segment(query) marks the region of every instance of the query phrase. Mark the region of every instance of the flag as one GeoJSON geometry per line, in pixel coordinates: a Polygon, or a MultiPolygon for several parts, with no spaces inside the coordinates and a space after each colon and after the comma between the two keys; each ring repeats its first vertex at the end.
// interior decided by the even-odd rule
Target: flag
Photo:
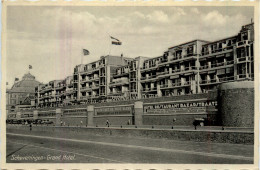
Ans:
{"type": "Polygon", "coordinates": [[[19,78],[15,78],[15,81],[19,81],[19,78]]]}
{"type": "Polygon", "coordinates": [[[111,36],[110,37],[110,38],[116,40],[116,41],[120,41],[120,40],[111,36]]]}
{"type": "Polygon", "coordinates": [[[110,37],[112,40],[112,44],[115,45],[122,45],[122,42],[118,39],[114,37],[110,36],[110,37]]]}
{"type": "Polygon", "coordinates": [[[90,53],[87,49],[83,49],[83,54],[85,55],[89,55],[90,53]]]}
{"type": "Polygon", "coordinates": [[[112,44],[115,45],[122,45],[122,42],[118,41],[112,41],[112,44]]]}
{"type": "Polygon", "coordinates": [[[29,65],[29,69],[32,69],[32,65],[29,65]]]}

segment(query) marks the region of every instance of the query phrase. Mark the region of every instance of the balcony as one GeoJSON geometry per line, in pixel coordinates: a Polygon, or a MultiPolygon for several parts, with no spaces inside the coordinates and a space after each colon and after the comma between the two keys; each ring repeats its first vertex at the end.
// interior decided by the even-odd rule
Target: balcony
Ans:
{"type": "Polygon", "coordinates": [[[149,92],[151,89],[152,88],[145,88],[141,91],[145,92],[149,92]]]}
{"type": "Polygon", "coordinates": [[[193,56],[189,56],[185,55],[186,56],[180,57],[182,56],[176,57],[171,58],[168,62],[158,64],[160,65],[164,65],[172,63],[175,63],[188,60],[188,61],[191,60],[196,60],[197,58],[197,56],[191,55],[193,56]]]}
{"type": "Polygon", "coordinates": [[[100,97],[97,93],[96,95],[92,95],[91,98],[99,98],[100,97]]]}
{"type": "Polygon", "coordinates": [[[233,59],[232,61],[223,62],[214,64],[212,64],[209,66],[210,65],[205,65],[200,67],[200,70],[207,70],[205,69],[209,70],[212,69],[216,69],[220,67],[233,65],[234,63],[233,59]]]}
{"type": "Polygon", "coordinates": [[[94,81],[99,81],[99,77],[95,77],[91,80],[94,81]]]}
{"type": "Polygon", "coordinates": [[[215,84],[220,83],[219,80],[215,79],[210,79],[208,80],[202,80],[200,84],[200,85],[204,85],[215,84]]]}
{"type": "Polygon", "coordinates": [[[243,40],[241,41],[236,43],[237,48],[239,48],[243,47],[248,46],[250,45],[248,40],[243,40]]]}
{"type": "Polygon", "coordinates": [[[237,76],[237,80],[251,79],[253,79],[253,76],[255,75],[251,74],[245,73],[247,74],[238,74],[237,76]]]}
{"type": "Polygon", "coordinates": [[[163,59],[157,63],[160,63],[158,64],[168,62],[168,59],[163,59]]]}
{"type": "Polygon", "coordinates": [[[91,89],[91,86],[87,87],[81,87],[80,89],[81,91],[85,91],[91,89]]]}
{"type": "Polygon", "coordinates": [[[136,93],[138,91],[135,89],[130,89],[131,94],[132,93],[136,93]]]}
{"type": "Polygon", "coordinates": [[[129,72],[130,71],[125,71],[120,73],[116,73],[112,76],[116,78],[119,77],[128,76],[129,72]]]}
{"type": "Polygon", "coordinates": [[[69,94],[73,92],[73,89],[70,89],[68,90],[64,93],[69,94]]]}
{"type": "Polygon", "coordinates": [[[101,92],[100,95],[101,96],[105,96],[105,93],[101,92]]]}
{"type": "Polygon", "coordinates": [[[96,67],[90,68],[89,69],[85,69],[85,70],[80,73],[82,74],[90,74],[96,71],[99,71],[100,66],[96,67]]]}
{"type": "Polygon", "coordinates": [[[62,89],[66,87],[65,84],[61,84],[63,85],[58,85],[58,86],[54,88],[57,90],[58,90],[62,89]]]}
{"type": "Polygon", "coordinates": [[[147,66],[149,65],[147,65],[142,68],[141,67],[141,72],[142,72],[146,71],[150,69],[154,69],[158,66],[156,64],[152,64],[152,65],[147,66]]]}
{"type": "Polygon", "coordinates": [[[100,76],[101,77],[105,77],[106,76],[105,73],[101,73],[100,76]]]}
{"type": "Polygon", "coordinates": [[[110,82],[110,85],[108,86],[114,86],[125,85],[129,84],[129,81],[127,80],[118,80],[120,81],[110,82]]]}
{"type": "Polygon", "coordinates": [[[234,76],[229,76],[231,77],[225,77],[219,78],[219,82],[223,83],[222,82],[234,81],[234,76]]]}
{"type": "Polygon", "coordinates": [[[160,88],[168,88],[169,87],[168,84],[162,84],[161,83],[160,88]]]}
{"type": "Polygon", "coordinates": [[[206,57],[218,55],[229,52],[233,51],[233,46],[227,46],[229,47],[220,48],[205,52],[202,53],[202,57],[206,57]]]}
{"type": "Polygon", "coordinates": [[[109,96],[113,95],[111,96],[116,95],[118,96],[119,95],[123,95],[123,92],[121,91],[116,91],[109,93],[109,96]]]}
{"type": "Polygon", "coordinates": [[[138,80],[136,78],[132,78],[131,77],[130,82],[134,82],[138,80]]]}
{"type": "Polygon", "coordinates": [[[246,57],[237,58],[237,63],[239,63],[250,62],[251,61],[251,57],[246,56],[246,57]]]}
{"type": "Polygon", "coordinates": [[[167,71],[155,73],[157,74],[157,76],[168,74],[169,74],[169,73],[168,69],[167,71]]]}
{"type": "Polygon", "coordinates": [[[99,85],[97,84],[93,84],[92,87],[92,89],[99,89],[99,85]]]}
{"type": "Polygon", "coordinates": [[[152,75],[152,76],[145,77],[141,77],[141,81],[149,81],[155,79],[156,79],[156,75],[152,75]]]}
{"type": "Polygon", "coordinates": [[[91,98],[89,97],[91,96],[80,96],[81,101],[82,100],[91,98]]]}
{"type": "Polygon", "coordinates": [[[89,79],[84,78],[86,79],[81,79],[80,82],[83,83],[89,81],[89,79]]]}

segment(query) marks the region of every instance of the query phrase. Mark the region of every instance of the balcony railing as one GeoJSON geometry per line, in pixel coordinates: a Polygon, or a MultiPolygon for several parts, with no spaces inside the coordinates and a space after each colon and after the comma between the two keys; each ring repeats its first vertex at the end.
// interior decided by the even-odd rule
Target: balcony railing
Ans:
{"type": "Polygon", "coordinates": [[[141,69],[143,70],[152,68],[156,67],[156,64],[151,64],[153,65],[146,65],[142,68],[141,69]]]}
{"type": "Polygon", "coordinates": [[[214,83],[218,83],[220,81],[216,79],[210,79],[208,80],[202,80],[200,84],[205,84],[214,83]]]}
{"type": "Polygon", "coordinates": [[[192,67],[186,67],[182,70],[180,71],[185,71],[196,70],[198,68],[194,66],[190,66],[192,67]]]}
{"type": "Polygon", "coordinates": [[[252,58],[247,56],[245,57],[237,58],[237,63],[241,62],[250,61],[251,59],[252,58]]]}
{"type": "Polygon", "coordinates": [[[159,63],[163,63],[168,62],[168,59],[161,59],[163,60],[159,61],[159,63]]]}
{"type": "Polygon", "coordinates": [[[243,79],[248,77],[247,74],[238,74],[237,77],[239,79],[243,79]]]}
{"type": "Polygon", "coordinates": [[[221,52],[229,50],[232,50],[233,48],[233,46],[227,46],[229,47],[220,48],[205,52],[202,52],[202,56],[212,54],[221,52]]]}
{"type": "Polygon", "coordinates": [[[241,47],[244,46],[249,45],[249,41],[247,40],[242,40],[244,41],[237,42],[236,45],[237,47],[241,47]]]}
{"type": "Polygon", "coordinates": [[[115,85],[124,84],[128,84],[130,82],[127,80],[118,80],[120,81],[110,82],[110,85],[115,85]]]}
{"type": "Polygon", "coordinates": [[[157,74],[157,76],[169,74],[169,70],[163,72],[159,72],[155,73],[157,74]]]}
{"type": "Polygon", "coordinates": [[[234,76],[229,76],[231,77],[227,77],[219,78],[219,82],[231,81],[234,80],[234,76]]]}
{"type": "Polygon", "coordinates": [[[151,79],[156,78],[156,75],[152,75],[152,76],[145,77],[141,77],[141,80],[151,79]]]}
{"type": "Polygon", "coordinates": [[[136,81],[138,79],[134,78],[131,78],[130,81],[136,81]]]}
{"type": "Polygon", "coordinates": [[[224,62],[213,64],[212,63],[209,67],[209,65],[205,65],[200,67],[200,70],[214,68],[220,67],[228,65],[230,65],[234,64],[234,61],[233,60],[231,61],[224,62]]]}

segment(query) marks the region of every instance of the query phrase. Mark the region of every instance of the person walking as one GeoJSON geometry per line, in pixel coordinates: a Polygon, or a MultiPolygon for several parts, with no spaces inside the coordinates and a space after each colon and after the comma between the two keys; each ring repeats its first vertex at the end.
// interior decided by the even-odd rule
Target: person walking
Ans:
{"type": "Polygon", "coordinates": [[[109,127],[110,123],[108,119],[106,122],[106,126],[109,127]]]}
{"type": "Polygon", "coordinates": [[[32,123],[30,123],[29,128],[30,126],[30,131],[32,131],[32,123]]]}
{"type": "Polygon", "coordinates": [[[83,126],[83,122],[81,120],[80,122],[81,126],[83,126]]]}

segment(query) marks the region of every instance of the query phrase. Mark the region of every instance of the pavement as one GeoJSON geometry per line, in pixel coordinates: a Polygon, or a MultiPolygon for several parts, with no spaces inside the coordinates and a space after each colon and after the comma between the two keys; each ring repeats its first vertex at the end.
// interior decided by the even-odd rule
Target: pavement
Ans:
{"type": "Polygon", "coordinates": [[[67,132],[41,131],[41,132],[22,129],[7,129],[6,150],[6,157],[7,163],[15,163],[19,162],[28,163],[57,163],[61,162],[76,163],[139,163],[184,164],[253,164],[254,145],[233,144],[219,143],[204,142],[182,141],[162,139],[132,138],[109,136],[102,136],[86,134],[79,134],[76,132],[67,132]]]}

